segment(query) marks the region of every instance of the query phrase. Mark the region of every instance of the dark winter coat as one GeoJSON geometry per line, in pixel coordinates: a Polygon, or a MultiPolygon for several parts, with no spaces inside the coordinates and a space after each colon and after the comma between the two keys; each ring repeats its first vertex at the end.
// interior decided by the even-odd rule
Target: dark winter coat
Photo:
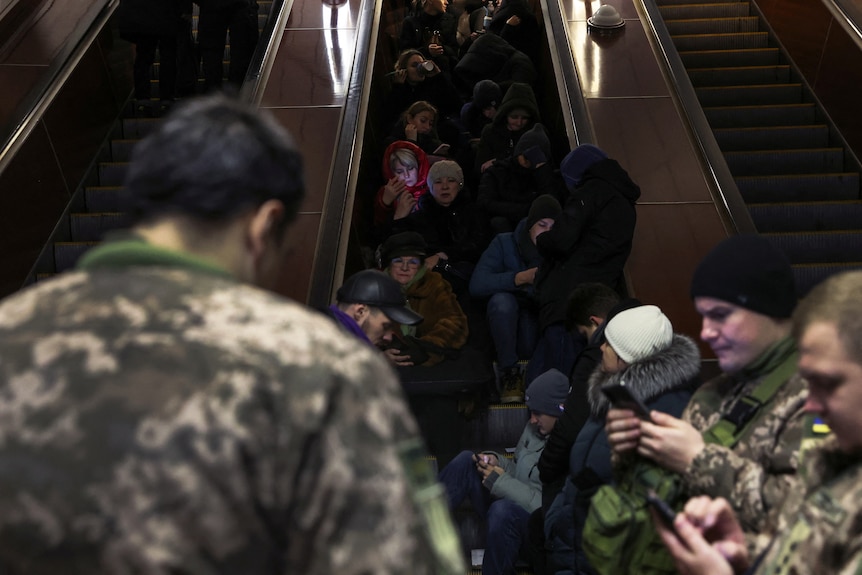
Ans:
{"type": "Polygon", "coordinates": [[[559,197],[560,193],[561,180],[556,177],[551,164],[547,162],[538,168],[522,168],[515,158],[511,156],[505,159],[498,160],[482,174],[478,192],[477,203],[489,217],[499,216],[507,219],[512,229],[528,214],[531,204],[536,197],[547,194],[559,197]]]}
{"type": "Polygon", "coordinates": [[[532,285],[515,286],[515,277],[517,273],[539,265],[540,257],[535,245],[531,242],[525,220],[518,224],[515,231],[496,235],[477,263],[470,281],[470,294],[475,297],[489,297],[497,293],[510,292],[516,294],[521,302],[537,310],[537,306],[532,285]]]}
{"type": "Polygon", "coordinates": [[[563,214],[557,217],[553,228],[539,236],[537,245],[544,259],[535,281],[541,305],[540,325],[542,329],[553,323],[564,320],[568,295],[577,284],[588,282],[599,282],[615,288],[621,283],[624,264],[630,254],[636,221],[635,201],[640,197],[640,189],[614,159],[605,159],[597,162],[587,169],[580,186],[569,193],[563,204],[563,214]]]}
{"type": "Polygon", "coordinates": [[[612,482],[611,452],[604,429],[604,420],[610,405],[600,388],[625,381],[627,386],[652,409],[679,417],[699,383],[700,355],[696,343],[686,335],[675,334],[669,347],[651,357],[632,364],[618,374],[606,374],[598,366],[590,377],[587,394],[591,412],[590,418],[581,430],[571,450],[570,463],[570,474],[563,491],[558,495],[545,517],[545,529],[548,546],[551,550],[548,557],[549,572],[559,575],[573,573],[572,566],[577,564],[577,573],[593,573],[581,550],[580,540],[592,496],[601,486],[612,482]]]}
{"type": "Polygon", "coordinates": [[[531,87],[527,84],[521,83],[514,83],[507,90],[491,124],[486,126],[483,130],[477,150],[475,165],[476,174],[480,172],[481,165],[490,159],[503,160],[512,156],[515,146],[523,133],[531,129],[536,122],[540,121],[540,115],[536,99],[531,87]],[[519,108],[527,111],[531,117],[522,130],[513,132],[507,129],[508,114],[512,111],[519,108]]]}
{"type": "Polygon", "coordinates": [[[122,0],[118,9],[118,25],[120,36],[128,41],[136,42],[143,36],[176,36],[180,29],[180,15],[192,13],[191,0],[122,0]]]}
{"type": "Polygon", "coordinates": [[[465,190],[461,190],[455,200],[447,208],[438,204],[430,192],[420,198],[418,209],[405,218],[393,222],[393,233],[405,231],[414,231],[422,235],[428,246],[428,254],[444,252],[448,255],[450,262],[468,262],[476,264],[489,241],[486,218],[469,198],[465,190]]]}
{"type": "Polygon", "coordinates": [[[388,115],[386,121],[388,125],[395,122],[400,114],[416,102],[422,100],[430,102],[438,111],[438,124],[445,117],[458,117],[463,103],[450,79],[443,73],[439,73],[432,76],[428,76],[416,84],[392,82],[391,90],[386,100],[385,110],[388,115]]]}
{"type": "Polygon", "coordinates": [[[416,49],[422,52],[426,59],[433,59],[443,71],[451,71],[458,62],[459,47],[457,39],[457,27],[458,21],[455,16],[446,12],[440,14],[432,15],[420,10],[417,14],[404,18],[399,39],[399,50],[416,49]],[[445,52],[439,56],[431,56],[428,47],[434,31],[440,31],[440,44],[445,52]]]}
{"type": "Polygon", "coordinates": [[[534,64],[537,64],[538,48],[541,40],[539,24],[528,3],[524,0],[506,0],[494,14],[488,30],[498,35],[509,43],[512,47],[528,56],[534,64]],[[506,23],[513,16],[517,16],[521,21],[519,25],[515,26],[506,23]]]}
{"type": "Polygon", "coordinates": [[[537,75],[535,67],[527,55],[517,50],[502,38],[492,33],[486,33],[481,35],[474,41],[455,67],[454,74],[463,86],[473,86],[480,81],[486,79],[493,80],[504,90],[513,83],[517,82],[530,84],[536,81],[537,75]]]}

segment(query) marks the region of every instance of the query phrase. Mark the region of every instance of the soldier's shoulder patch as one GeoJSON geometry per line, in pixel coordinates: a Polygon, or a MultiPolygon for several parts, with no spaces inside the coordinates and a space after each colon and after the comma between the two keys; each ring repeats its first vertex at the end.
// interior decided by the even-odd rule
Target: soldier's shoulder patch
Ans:
{"type": "Polygon", "coordinates": [[[811,423],[810,427],[810,431],[811,435],[816,436],[820,436],[827,435],[832,432],[829,427],[821,418],[817,417],[813,417],[811,423]]]}

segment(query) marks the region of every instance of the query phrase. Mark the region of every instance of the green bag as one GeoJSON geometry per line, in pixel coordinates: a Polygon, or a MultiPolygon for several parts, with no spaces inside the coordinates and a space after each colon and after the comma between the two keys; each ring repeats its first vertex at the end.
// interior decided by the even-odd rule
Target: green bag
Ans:
{"type": "Polygon", "coordinates": [[[653,525],[646,498],[647,492],[651,489],[676,510],[681,506],[682,489],[676,475],[650,462],[639,460],[623,475],[626,479],[618,485],[604,485],[594,494],[585,523],[582,539],[582,548],[594,570],[601,575],[624,575],[628,574],[649,575],[676,574],[676,568],[653,525]]]}

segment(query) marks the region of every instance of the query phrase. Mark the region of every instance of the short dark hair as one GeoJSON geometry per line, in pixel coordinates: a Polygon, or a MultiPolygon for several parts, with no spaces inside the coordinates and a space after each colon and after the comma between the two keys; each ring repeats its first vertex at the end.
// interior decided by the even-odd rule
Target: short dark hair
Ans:
{"type": "Polygon", "coordinates": [[[612,288],[604,284],[598,283],[583,283],[573,289],[567,302],[566,325],[567,330],[572,331],[578,326],[590,326],[590,316],[606,317],[608,313],[620,300],[619,294],[612,288]]]}
{"type": "Polygon", "coordinates": [[[280,200],[285,206],[284,226],[294,219],[305,193],[302,159],[290,135],[267,113],[250,105],[220,94],[191,100],[178,106],[153,133],[135,146],[125,184],[131,211],[136,223],[146,222],[165,215],[184,215],[205,223],[224,221],[269,200],[280,200]]]}

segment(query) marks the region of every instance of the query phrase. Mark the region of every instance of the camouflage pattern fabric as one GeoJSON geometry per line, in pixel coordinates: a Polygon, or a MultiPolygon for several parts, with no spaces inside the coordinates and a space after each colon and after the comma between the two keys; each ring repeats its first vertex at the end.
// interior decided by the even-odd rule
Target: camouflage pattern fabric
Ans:
{"type": "MultiPolygon", "coordinates": [[[[735,509],[745,532],[756,532],[768,529],[775,519],[769,517],[781,504],[796,481],[800,446],[806,434],[806,419],[802,411],[807,395],[807,388],[803,379],[795,374],[782,386],[769,403],[762,407],[736,445],[730,448],[709,443],[695,458],[682,477],[690,496],[703,495],[726,498],[735,509]]],[[[724,414],[729,413],[737,400],[752,392],[764,376],[747,380],[721,375],[701,387],[695,394],[681,417],[702,432],[716,423],[724,414]]]]}
{"type": "Polygon", "coordinates": [[[862,460],[859,455],[851,456],[841,453],[834,438],[828,438],[818,447],[806,452],[801,473],[803,479],[796,488],[789,493],[778,521],[778,533],[754,574],[758,575],[856,575],[862,571],[862,509],[862,460]]]}
{"type": "Polygon", "coordinates": [[[342,332],[327,319],[271,294],[213,275],[181,269],[133,267],[72,273],[12,296],[0,304],[0,574],[87,574],[396,574],[465,573],[441,487],[435,482],[394,372],[370,348],[342,332]]]}

